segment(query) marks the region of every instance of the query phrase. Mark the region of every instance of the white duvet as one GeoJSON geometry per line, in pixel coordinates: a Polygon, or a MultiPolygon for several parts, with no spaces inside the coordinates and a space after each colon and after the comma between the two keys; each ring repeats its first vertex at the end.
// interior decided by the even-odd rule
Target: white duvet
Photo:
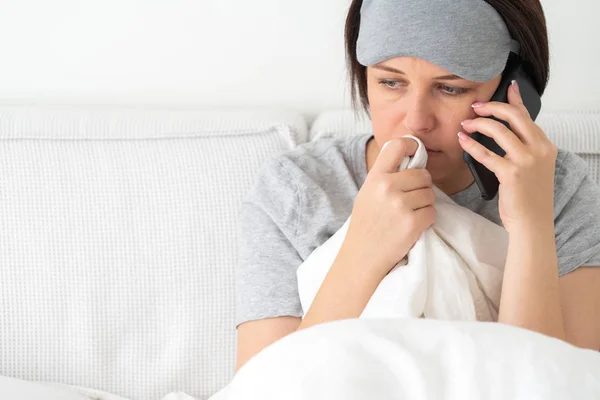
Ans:
{"type": "Polygon", "coordinates": [[[529,331],[497,323],[444,321],[420,319],[354,319],[323,324],[293,334],[269,346],[245,365],[227,388],[211,399],[218,400],[267,399],[326,399],[363,400],[368,399],[445,400],[524,399],[529,400],[600,399],[600,353],[590,350],[579,349],[564,342],[529,331]]]}
{"type": "MultiPolygon", "coordinates": [[[[320,400],[365,400],[369,399],[422,400],[529,400],[600,399],[600,353],[577,348],[564,342],[529,331],[497,323],[411,319],[355,319],[327,323],[294,333],[270,345],[246,364],[227,387],[213,396],[210,400],[320,400]]],[[[0,376],[0,399],[25,400],[128,400],[107,393],[68,386],[27,382],[0,376]]],[[[184,393],[171,393],[162,400],[195,400],[184,393]]]]}
{"type": "MultiPolygon", "coordinates": [[[[68,385],[64,384],[41,382],[32,382],[4,376],[0,376],[0,399],[5,400],[130,400],[107,392],[98,390],[68,385]]],[[[162,400],[196,400],[184,393],[174,392],[165,396],[162,400]]]]}

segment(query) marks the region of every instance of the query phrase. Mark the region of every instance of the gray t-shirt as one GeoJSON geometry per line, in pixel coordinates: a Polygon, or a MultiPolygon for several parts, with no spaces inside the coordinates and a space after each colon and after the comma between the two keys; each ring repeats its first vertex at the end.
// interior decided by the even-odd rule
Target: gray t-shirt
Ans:
{"type": "MultiPolygon", "coordinates": [[[[296,270],[310,254],[338,231],[351,214],[355,198],[367,175],[366,146],[372,135],[362,135],[339,138],[324,138],[299,146],[291,151],[274,157],[263,165],[254,184],[242,204],[239,216],[239,257],[236,275],[237,308],[236,325],[246,321],[283,316],[303,316],[298,293],[296,270]]],[[[555,173],[555,232],[560,276],[582,266],[600,266],[600,187],[589,177],[587,164],[575,154],[559,149],[555,173]]],[[[492,201],[482,201],[477,185],[473,184],[464,190],[451,196],[454,201],[499,225],[498,196],[492,201]]]]}

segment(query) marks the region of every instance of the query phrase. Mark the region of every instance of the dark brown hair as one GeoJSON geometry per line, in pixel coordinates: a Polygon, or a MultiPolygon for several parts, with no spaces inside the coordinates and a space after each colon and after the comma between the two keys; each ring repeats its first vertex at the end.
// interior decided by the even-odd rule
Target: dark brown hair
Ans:
{"type": "MultiPolygon", "coordinates": [[[[535,86],[540,95],[545,91],[549,77],[549,44],[545,16],[539,0],[484,0],[495,9],[504,20],[511,36],[521,44],[521,57],[524,69],[532,79],[535,86]]],[[[358,62],[356,54],[356,45],[359,33],[360,23],[360,11],[363,0],[353,0],[350,6],[346,21],[345,30],[346,60],[350,80],[352,104],[356,110],[360,104],[368,113],[367,79],[366,68],[358,62]]]]}

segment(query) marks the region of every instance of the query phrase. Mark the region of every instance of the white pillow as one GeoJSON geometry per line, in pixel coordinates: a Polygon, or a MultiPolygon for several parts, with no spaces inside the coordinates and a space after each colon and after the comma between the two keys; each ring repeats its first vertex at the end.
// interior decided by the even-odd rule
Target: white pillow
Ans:
{"type": "Polygon", "coordinates": [[[295,114],[260,112],[218,112],[0,107],[0,338],[0,374],[32,381],[56,382],[101,390],[130,399],[159,399],[168,393],[180,391],[204,399],[228,383],[234,372],[235,347],[234,302],[234,269],[237,259],[237,221],[239,205],[264,160],[306,141],[307,129],[303,119],[295,114]]]}
{"type": "Polygon", "coordinates": [[[372,133],[372,128],[371,121],[365,113],[352,111],[354,110],[337,110],[325,112],[317,116],[310,128],[309,139],[313,141],[321,138],[340,137],[348,135],[355,135],[372,133]]]}
{"type": "Polygon", "coordinates": [[[78,393],[72,390],[65,388],[42,384],[43,383],[30,382],[4,376],[0,376],[0,398],[14,400],[90,400],[89,397],[78,393]]]}

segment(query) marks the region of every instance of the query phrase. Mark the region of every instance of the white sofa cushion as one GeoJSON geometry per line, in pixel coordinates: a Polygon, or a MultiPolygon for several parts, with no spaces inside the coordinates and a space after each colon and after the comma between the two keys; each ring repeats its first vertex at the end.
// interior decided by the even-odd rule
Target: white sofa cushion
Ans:
{"type": "Polygon", "coordinates": [[[0,398],[14,400],[91,400],[88,396],[79,393],[66,387],[62,387],[33,382],[2,376],[0,376],[0,398]]]}
{"type": "Polygon", "coordinates": [[[262,112],[216,112],[0,107],[0,375],[35,381],[47,381],[98,389],[132,399],[156,400],[171,392],[182,391],[203,400],[225,385],[233,375],[235,350],[234,293],[238,205],[252,183],[261,164],[268,158],[307,140],[305,121],[298,115],[262,112]]]}
{"type": "MultiPolygon", "coordinates": [[[[557,147],[576,153],[589,164],[591,177],[600,184],[600,111],[598,112],[577,113],[555,112],[542,112],[536,120],[539,125],[557,147]]],[[[372,132],[371,121],[362,113],[358,114],[350,110],[337,110],[323,113],[317,117],[312,125],[309,135],[310,140],[326,137],[337,137],[345,135],[367,134],[372,132]]]]}

